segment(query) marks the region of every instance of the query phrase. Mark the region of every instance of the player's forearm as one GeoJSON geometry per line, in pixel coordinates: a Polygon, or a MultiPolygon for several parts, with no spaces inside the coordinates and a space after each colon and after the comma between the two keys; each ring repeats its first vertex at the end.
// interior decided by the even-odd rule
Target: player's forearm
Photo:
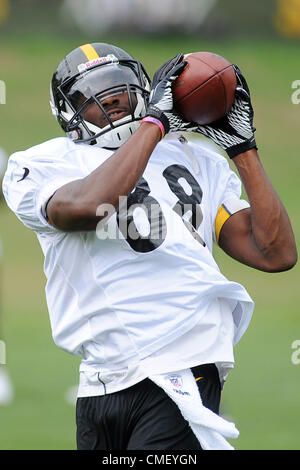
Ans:
{"type": "Polygon", "coordinates": [[[80,190],[81,196],[86,195],[87,204],[93,205],[92,214],[94,210],[99,204],[106,203],[111,204],[117,209],[119,202],[119,196],[127,196],[134,188],[144,171],[150,157],[161,137],[161,133],[158,127],[152,124],[143,123],[141,127],[132,137],[98,168],[83,180],[80,190]]]}
{"type": "Polygon", "coordinates": [[[233,159],[245,188],[251,207],[251,227],[253,240],[259,250],[275,269],[284,269],[285,266],[292,266],[296,263],[297,257],[297,251],[293,232],[289,218],[285,208],[267,176],[256,150],[253,149],[239,155],[233,159]]]}
{"type": "Polygon", "coordinates": [[[77,230],[94,230],[101,217],[97,213],[99,206],[108,205],[118,208],[120,196],[128,196],[133,189],[143,173],[150,157],[161,137],[161,132],[158,126],[144,122],[133,136],[108,159],[87,177],[70,183],[59,189],[48,203],[47,213],[51,222],[60,229],[68,231],[77,230]]]}

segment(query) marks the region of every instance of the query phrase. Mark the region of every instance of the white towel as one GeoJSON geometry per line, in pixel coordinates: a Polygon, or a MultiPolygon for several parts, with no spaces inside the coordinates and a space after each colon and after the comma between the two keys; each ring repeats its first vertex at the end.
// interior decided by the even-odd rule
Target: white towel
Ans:
{"type": "Polygon", "coordinates": [[[170,373],[153,375],[149,377],[152,381],[162,388],[178,406],[184,418],[188,421],[191,428],[198,439],[203,450],[235,450],[225,438],[238,438],[239,432],[234,424],[219,416],[203,405],[199,391],[194,377],[190,369],[186,369],[170,373]]]}

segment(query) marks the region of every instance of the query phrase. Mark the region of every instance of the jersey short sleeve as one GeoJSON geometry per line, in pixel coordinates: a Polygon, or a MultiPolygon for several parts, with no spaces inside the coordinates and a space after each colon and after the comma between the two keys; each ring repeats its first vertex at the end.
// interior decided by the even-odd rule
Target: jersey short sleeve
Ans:
{"type": "Polygon", "coordinates": [[[228,218],[235,213],[246,208],[250,207],[249,202],[241,198],[242,188],[240,179],[230,168],[229,164],[225,158],[220,158],[220,160],[216,163],[214,184],[212,187],[213,194],[211,194],[211,200],[213,201],[212,214],[213,237],[215,242],[219,243],[219,238],[222,227],[228,218]]]}
{"type": "Polygon", "coordinates": [[[56,229],[49,224],[46,217],[45,208],[48,201],[55,191],[64,185],[72,181],[85,177],[87,174],[76,160],[76,152],[69,153],[57,151],[57,154],[41,154],[34,153],[33,155],[28,151],[14,153],[9,159],[7,169],[3,181],[3,193],[7,203],[11,210],[15,212],[16,216],[29,228],[38,232],[47,230],[52,231],[56,229]]]}

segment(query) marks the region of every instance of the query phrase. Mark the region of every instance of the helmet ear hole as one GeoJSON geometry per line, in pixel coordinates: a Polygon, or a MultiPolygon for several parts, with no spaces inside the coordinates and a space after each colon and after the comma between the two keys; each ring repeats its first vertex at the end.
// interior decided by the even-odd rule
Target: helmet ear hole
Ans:
{"type": "Polygon", "coordinates": [[[67,131],[67,136],[72,139],[72,140],[77,141],[81,139],[81,134],[82,134],[79,128],[73,130],[70,130],[68,133],[67,131]]]}

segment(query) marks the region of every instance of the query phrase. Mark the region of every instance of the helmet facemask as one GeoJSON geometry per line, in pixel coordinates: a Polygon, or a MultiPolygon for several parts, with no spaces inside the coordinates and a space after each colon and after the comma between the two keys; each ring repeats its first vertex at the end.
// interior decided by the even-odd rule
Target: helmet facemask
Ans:
{"type": "Polygon", "coordinates": [[[79,73],[75,78],[66,82],[57,88],[64,105],[60,112],[60,119],[64,120],[67,136],[78,142],[83,142],[109,148],[117,148],[124,144],[138,127],[140,120],[144,117],[150,88],[150,81],[141,64],[134,60],[118,60],[114,57],[110,62],[101,64],[79,73]],[[114,121],[110,115],[113,105],[107,107],[105,103],[126,92],[127,102],[126,116],[114,121]],[[99,108],[101,119],[101,125],[97,122],[89,122],[85,116],[90,105],[95,105],[99,108]]]}

